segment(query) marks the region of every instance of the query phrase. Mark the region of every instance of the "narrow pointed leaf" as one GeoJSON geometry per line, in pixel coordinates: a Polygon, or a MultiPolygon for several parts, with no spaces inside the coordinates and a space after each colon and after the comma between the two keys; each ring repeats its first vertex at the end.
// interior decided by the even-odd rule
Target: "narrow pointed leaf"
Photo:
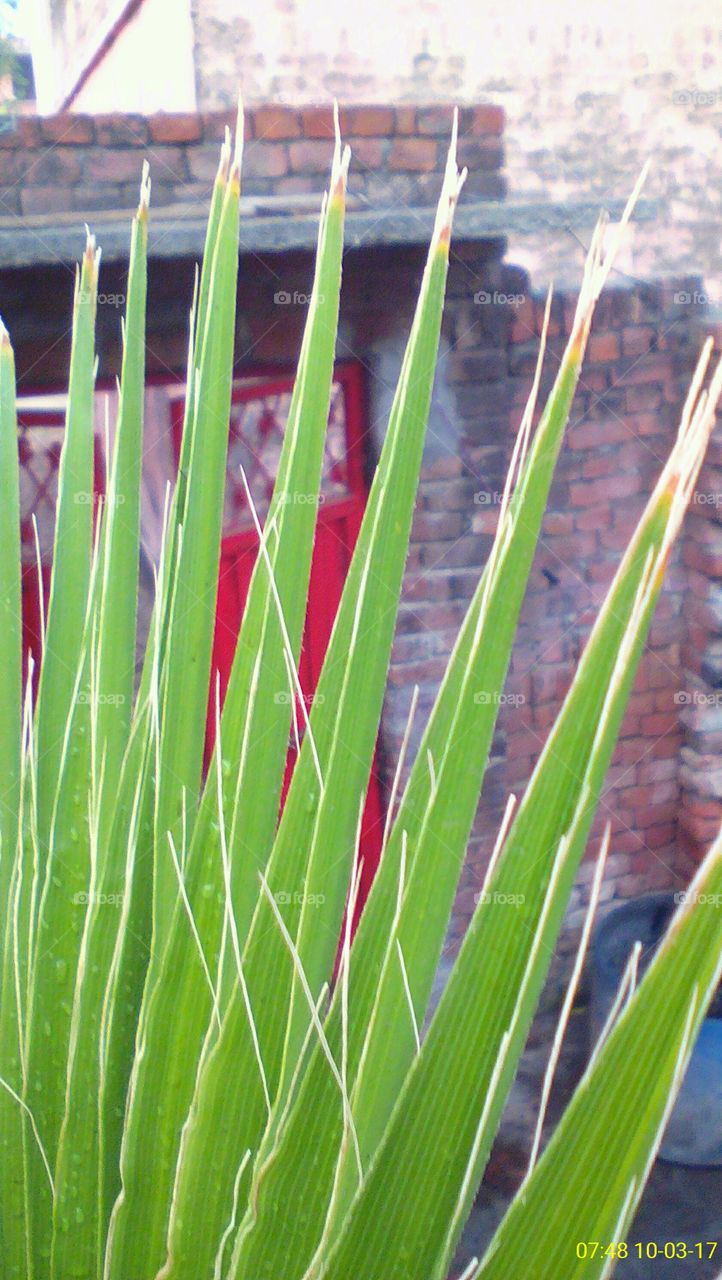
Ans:
{"type": "Polygon", "coordinates": [[[623,1239],[639,1200],[705,1013],[722,975],[722,914],[718,905],[722,891],[722,840],[718,839],[693,882],[637,992],[584,1077],[535,1172],[504,1219],[478,1275],[485,1280],[502,1280],[520,1268],[542,1280],[555,1280],[561,1273],[573,1280],[602,1277],[608,1264],[605,1246],[623,1239]],[[539,1231],[522,1245],[521,1215],[533,1216],[539,1231]],[[620,1203],[627,1207],[620,1222],[620,1203]]]}

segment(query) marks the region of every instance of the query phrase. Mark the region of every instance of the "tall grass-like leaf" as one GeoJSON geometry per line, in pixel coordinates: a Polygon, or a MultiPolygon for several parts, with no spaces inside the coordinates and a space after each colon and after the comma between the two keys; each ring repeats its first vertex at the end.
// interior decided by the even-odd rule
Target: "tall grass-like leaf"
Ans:
{"type": "Polygon", "coordinates": [[[423,1047],[413,1064],[374,1161],[343,1226],[338,1243],[318,1273],[328,1280],[348,1274],[349,1258],[369,1277],[443,1274],[456,1240],[450,1224],[462,1222],[475,1193],[546,973],[656,599],[670,545],[691,492],[713,416],[720,385],[715,385],[711,407],[705,395],[685,412],[676,449],[664,471],[608,595],[565,703],[541,756],[488,887],[489,900],[481,899],[423,1047]],[[389,1198],[398,1206],[394,1241],[381,1240],[376,1226],[379,1202],[389,1198]],[[498,910],[496,901],[518,903],[513,909],[498,910]],[[411,1181],[410,1169],[429,1170],[411,1181]],[[599,725],[591,740],[587,725],[599,725]],[[447,1100],[441,1117],[440,1098],[447,1100]]]}
{"type": "Polygon", "coordinates": [[[53,565],[43,657],[38,690],[37,715],[37,782],[38,832],[42,855],[46,857],[68,720],[71,713],[83,639],[81,620],[85,618],[91,566],[94,476],[93,405],[95,374],[94,336],[99,259],[94,240],[89,237],[75,289],[72,344],[65,434],[58,479],[58,498],[53,555],[53,565]]]}
{"type": "Polygon", "coordinates": [[[21,597],[19,483],[14,358],[7,332],[0,320],[0,703],[2,710],[0,721],[0,776],[3,781],[0,802],[0,956],[3,950],[6,924],[5,914],[17,839],[20,802],[22,687],[21,662],[21,597]]]}
{"type": "MultiPolygon", "coordinates": [[[[561,437],[575,387],[581,353],[576,342],[570,346],[545,413],[524,476],[534,474],[535,485],[526,503],[516,502],[517,518],[512,531],[507,504],[501,514],[495,546],[466,618],[416,758],[386,850],[355,938],[349,985],[349,1006],[354,1010],[346,1047],[349,1088],[354,1083],[374,1002],[380,997],[379,983],[390,978],[403,1003],[389,1048],[396,1047],[402,1053],[409,1037],[411,1054],[415,1044],[413,1020],[408,1017],[406,985],[397,960],[384,967],[398,886],[402,845],[408,853],[406,875],[417,858],[428,861],[433,890],[430,902],[413,904],[413,919],[423,922],[429,987],[442,941],[453,893],[484,770],[518,610],[561,437]],[[433,786],[433,773],[445,761],[453,779],[448,787],[433,786]],[[422,841],[432,832],[438,839],[437,861],[432,859],[422,841]],[[472,713],[463,730],[456,723],[461,706],[472,713]],[[428,809],[436,802],[435,822],[428,822],[428,809]],[[504,600],[503,616],[495,605],[504,600]]],[[[284,1205],[304,1198],[303,1240],[295,1243],[292,1267],[301,1275],[320,1235],[331,1192],[336,1154],[332,1142],[319,1150],[313,1187],[291,1185],[298,1167],[273,1156],[265,1172],[263,1156],[272,1145],[270,1133],[259,1158],[261,1193],[256,1200],[259,1220],[244,1223],[241,1271],[262,1264],[275,1265],[287,1252],[281,1234],[272,1226],[284,1205]]],[[[340,1143],[344,1123],[336,1083],[330,1075],[323,1054],[318,1049],[303,1086],[304,1106],[320,1107],[340,1143]]],[[[329,1043],[340,1050],[341,1008],[337,998],[328,1026],[329,1043]]],[[[303,1125],[301,1108],[295,1110],[281,1140],[281,1151],[303,1125]]],[[[423,1022],[424,980],[414,971],[414,988],[418,1005],[416,1021],[423,1022]]],[[[533,408],[532,396],[520,434],[518,466],[533,408]]],[[[392,1077],[386,1082],[393,1097],[398,1089],[392,1077]]],[[[347,1146],[347,1159],[354,1163],[355,1157],[347,1146]]],[[[357,1125],[357,1136],[363,1146],[363,1133],[357,1125]]]]}
{"type": "MultiPolygon", "coordinates": [[[[310,724],[295,770],[268,870],[268,880],[280,901],[288,931],[296,933],[315,1000],[333,963],[354,849],[360,800],[366,788],[377,729],[410,528],[433,377],[447,269],[451,219],[459,188],[453,144],[436,226],[383,450],[342,596],[311,713],[310,724]],[[320,925],[298,901],[302,897],[311,909],[321,893],[325,911],[320,925]],[[373,633],[374,645],[368,650],[363,641],[373,633]]],[[[219,1035],[202,1064],[180,1154],[165,1277],[211,1274],[219,1242],[231,1216],[237,1171],[245,1153],[257,1147],[281,1079],[286,1025],[294,1039],[285,1048],[285,1062],[292,1065],[306,1031],[293,1006],[294,972],[264,896],[259,901],[243,959],[243,981],[229,1003],[219,1035]],[[197,1224],[198,1190],[208,1183],[209,1153],[213,1152],[214,1217],[206,1216],[207,1246],[199,1253],[197,1224]],[[222,1115],[230,1104],[238,1118],[232,1128],[223,1124],[222,1115]]]]}
{"type": "MultiPolygon", "coordinates": [[[[37,902],[37,928],[30,974],[26,1055],[27,1087],[43,1149],[53,1168],[63,1111],[73,992],[84,918],[83,907],[91,880],[90,854],[91,757],[88,670],[93,584],[91,573],[94,445],[93,441],[94,333],[99,254],[89,236],[76,290],[67,419],[60,469],[53,568],[47,624],[36,713],[37,862],[33,895],[37,902]]],[[[49,1256],[51,1203],[48,1182],[36,1143],[27,1143],[27,1209],[30,1219],[34,1269],[40,1276],[49,1256]]]]}
{"type": "Polygon", "coordinates": [[[213,635],[231,397],[239,241],[240,153],[242,138],[239,130],[237,156],[232,166],[220,216],[209,290],[208,310],[214,322],[207,323],[200,343],[192,391],[195,403],[188,486],[175,570],[175,578],[161,678],[160,695],[162,701],[155,806],[154,916],[153,931],[158,942],[166,935],[175,899],[175,880],[168,852],[168,832],[179,842],[185,814],[192,822],[200,786],[213,635]]]}
{"type": "Polygon", "coordinates": [[[21,1109],[9,1090],[19,1097],[23,1090],[16,997],[13,936],[12,887],[21,814],[22,732],[21,641],[22,636],[19,483],[14,357],[7,332],[0,321],[0,703],[3,707],[0,722],[0,776],[4,780],[0,811],[0,1045],[0,1165],[4,1171],[0,1181],[0,1250],[9,1280],[22,1276],[28,1252],[22,1218],[24,1205],[23,1120],[21,1109]]]}
{"type": "Polygon", "coordinates": [[[103,1045],[104,1069],[101,1088],[101,1145],[106,1152],[102,1199],[106,1219],[120,1188],[118,1157],[124,1117],[124,1103],[132,1067],[139,1008],[149,962],[153,891],[153,819],[155,796],[155,746],[151,730],[172,598],[178,543],[183,522],[194,425],[196,356],[205,331],[213,261],[231,162],[230,138],[228,132],[221,148],[218,172],[213,186],[200,281],[195,292],[190,321],[186,401],[177,480],[166,521],[156,595],[132,725],[111,822],[110,844],[118,853],[107,862],[105,893],[114,898],[123,895],[123,915],[106,1003],[103,1045]],[[132,828],[137,832],[135,842],[130,839],[132,828]]]}
{"type": "MultiPolygon", "coordinates": [[[[528,458],[523,460],[543,354],[521,428],[491,557],[471,604],[424,735],[353,947],[348,1003],[354,1014],[347,1031],[346,1064],[359,1155],[367,1162],[381,1133],[416,1047],[416,1028],[422,1023],[483,776],[517,616],[565,423],[574,393],[593,308],[606,272],[600,265],[600,227],[588,262],[574,329],[528,458]],[[392,941],[388,942],[396,907],[402,847],[405,851],[408,884],[392,941]],[[522,471],[509,503],[514,472],[522,471]],[[409,1017],[409,998],[416,1008],[409,1017]]],[[[294,1109],[277,1149],[259,1156],[258,1194],[241,1233],[239,1270],[280,1263],[280,1250],[287,1252],[279,1226],[281,1206],[303,1201],[303,1225],[296,1229],[292,1252],[294,1273],[301,1275],[320,1236],[335,1178],[334,1211],[338,1215],[356,1179],[356,1152],[346,1142],[344,1179],[339,1180],[335,1143],[326,1143],[318,1152],[313,1189],[301,1184],[297,1162],[277,1156],[297,1141],[304,1143],[305,1118],[321,1112],[340,1144],[344,1121],[336,1084],[319,1049],[302,1085],[303,1104],[294,1109]]],[[[329,1042],[340,1052],[342,1010],[337,998],[327,1027],[329,1042]]]]}
{"type": "Polygon", "coordinates": [[[103,823],[100,843],[107,834],[114,809],[112,798],[116,793],[129,733],[134,686],[140,540],[140,505],[145,375],[145,315],[146,311],[148,214],[150,184],[146,165],[142,181],[139,206],[132,230],[120,392],[114,451],[104,509],[102,576],[96,632],[97,703],[95,752],[104,777],[100,783],[99,809],[103,823]],[[104,790],[109,789],[111,799],[104,803],[104,790]]]}
{"type": "MultiPolygon", "coordinates": [[[[235,928],[240,937],[250,912],[243,900],[256,891],[256,873],[273,838],[291,717],[285,646],[290,645],[292,662],[297,662],[305,610],[317,505],[308,496],[318,491],[331,388],[341,272],[347,158],[336,145],[330,199],[322,217],[317,270],[275,489],[267,521],[268,533],[251,582],[214,755],[186,862],[187,893],[202,954],[221,985],[219,964],[226,903],[220,823],[235,867],[235,928]],[[274,570],[270,581],[265,556],[274,570]],[[234,772],[229,767],[230,759],[239,761],[234,772]]],[[[125,1193],[118,1205],[113,1228],[113,1263],[122,1275],[124,1257],[141,1254],[158,1267],[164,1260],[168,1213],[180,1133],[192,1097],[193,1079],[186,1066],[188,1052],[200,1054],[213,1006],[200,950],[189,942],[190,928],[184,904],[178,899],[167,945],[153,956],[142,1020],[145,1052],[134,1078],[123,1155],[125,1193]],[[166,1107],[157,1108],[159,1075],[169,1086],[166,1107]],[[150,1140],[155,1159],[147,1159],[150,1140]]]]}
{"type": "Polygon", "coordinates": [[[75,992],[63,1120],[56,1164],[52,1272],[60,1280],[75,1269],[88,1277],[102,1274],[107,1209],[103,1170],[102,1054],[105,1001],[121,912],[111,881],[118,869],[107,866],[110,849],[103,847],[112,826],[113,802],[128,737],[133,686],[140,531],[140,465],[142,445],[149,184],[144,174],[139,208],[133,225],[120,402],[103,531],[102,583],[99,592],[99,611],[92,694],[97,710],[91,729],[97,781],[96,848],[75,992]],[[88,1099],[97,1099],[97,1107],[88,1106],[88,1099]]]}
{"type": "Polygon", "coordinates": [[[523,1268],[543,1280],[553,1280],[561,1273],[573,1280],[602,1277],[609,1267],[608,1245],[623,1240],[647,1178],[706,1010],[722,975],[722,914],[716,904],[722,891],[722,841],[719,837],[700,869],[638,989],[581,1082],[542,1159],[494,1237],[493,1245],[477,1274],[485,1280],[501,1280],[523,1268]],[[538,1234],[521,1242],[521,1217],[538,1222],[538,1234]]]}

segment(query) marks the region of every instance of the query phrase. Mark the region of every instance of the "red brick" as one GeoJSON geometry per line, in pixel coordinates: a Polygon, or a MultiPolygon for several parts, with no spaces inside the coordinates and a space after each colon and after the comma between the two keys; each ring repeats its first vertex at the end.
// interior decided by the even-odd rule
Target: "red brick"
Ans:
{"type": "Polygon", "coordinates": [[[290,168],[293,172],[324,173],[330,170],[333,152],[329,143],[324,141],[302,140],[289,143],[290,168]]]}
{"type": "Polygon", "coordinates": [[[702,845],[707,845],[712,843],[718,833],[720,814],[712,818],[699,817],[684,810],[679,815],[680,826],[686,835],[702,845]]]}
{"type": "MultiPolygon", "coordinates": [[[[14,186],[24,175],[27,164],[27,158],[23,152],[16,150],[0,149],[0,188],[14,186]]],[[[0,139],[4,136],[0,133],[0,139]]]]}
{"type": "Polygon", "coordinates": [[[220,155],[219,146],[214,143],[205,143],[201,145],[188,147],[186,154],[189,172],[192,180],[208,185],[214,181],[218,168],[220,155]]]}
{"type": "Polygon", "coordinates": [[[530,761],[538,755],[542,748],[544,739],[542,735],[534,735],[530,732],[510,734],[507,742],[506,757],[507,762],[523,760],[530,761]]]}
{"type": "Polygon", "coordinates": [[[591,363],[613,361],[619,357],[619,342],[617,334],[609,332],[591,334],[587,350],[587,360],[591,363]]]}
{"type": "Polygon", "coordinates": [[[451,540],[459,537],[463,527],[461,515],[457,512],[417,512],[413,520],[412,537],[415,541],[432,541],[438,539],[451,540]]]}
{"type": "MultiPolygon", "coordinates": [[[[140,181],[143,158],[132,150],[118,150],[98,148],[87,152],[84,163],[83,175],[86,183],[101,182],[113,182],[118,183],[140,181]]],[[[157,156],[151,157],[151,177],[162,181],[169,177],[169,167],[175,163],[174,175],[182,180],[186,174],[183,151],[178,148],[166,148],[162,160],[157,156]]]]}
{"type": "Polygon", "coordinates": [[[440,136],[450,135],[453,123],[454,107],[439,104],[431,106],[419,108],[417,115],[417,129],[420,134],[440,136]]]}
{"type": "Polygon", "coordinates": [[[158,114],[149,119],[149,129],[151,141],[158,143],[173,143],[194,142],[200,140],[202,136],[202,121],[197,113],[175,113],[171,114],[158,114]]]}
{"type": "Polygon", "coordinates": [[[526,295],[523,302],[514,309],[514,315],[510,337],[513,344],[526,342],[536,333],[535,320],[535,304],[532,296],[526,295]]]}
{"type": "Polygon", "coordinates": [[[395,112],[395,125],[393,132],[402,135],[411,135],[417,133],[417,124],[416,120],[417,114],[415,107],[405,105],[396,107],[395,112]]]}
{"type": "Polygon", "coordinates": [[[614,418],[601,421],[588,421],[572,427],[569,433],[569,444],[573,450],[593,449],[597,447],[621,442],[629,438],[630,430],[621,420],[614,418]]]}
{"type": "Polygon", "coordinates": [[[87,116],[64,113],[55,116],[40,118],[40,130],[43,141],[67,145],[88,144],[93,142],[94,138],[93,119],[87,116]]]}
{"type": "Polygon", "coordinates": [[[622,348],[624,355],[635,356],[641,355],[650,350],[655,336],[655,330],[650,326],[634,326],[626,328],[622,331],[622,348]]]}
{"type": "Polygon", "coordinates": [[[257,139],[276,140],[287,140],[301,137],[303,132],[301,121],[298,111],[279,105],[263,105],[254,110],[254,134],[257,139]]]}
{"type": "Polygon", "coordinates": [[[600,507],[592,507],[582,511],[576,516],[575,523],[575,527],[579,530],[588,530],[605,529],[609,527],[611,523],[611,514],[608,506],[602,506],[600,507]]]}
{"type": "Polygon", "coordinates": [[[16,134],[20,141],[22,147],[36,147],[40,142],[41,138],[40,121],[40,117],[30,116],[24,116],[19,119],[16,128],[16,134]]]}
{"type": "MultiPolygon", "coordinates": [[[[647,357],[639,359],[624,372],[622,380],[625,386],[637,385],[657,382],[662,383],[669,378],[671,371],[670,359],[662,355],[653,354],[647,357]]],[[[675,391],[675,400],[678,395],[675,391]]]]}
{"type": "Polygon", "coordinates": [[[345,140],[347,136],[366,137],[388,136],[392,134],[394,130],[395,117],[393,108],[380,106],[350,106],[340,111],[340,129],[345,140]]]}
{"type": "Polygon", "coordinates": [[[461,131],[476,134],[489,134],[498,136],[502,134],[504,129],[505,113],[502,107],[491,104],[478,104],[463,111],[461,119],[461,131]]]}
{"type": "Polygon", "coordinates": [[[623,498],[630,497],[638,493],[640,488],[639,478],[633,474],[619,474],[613,473],[604,478],[577,484],[573,483],[570,487],[570,494],[572,505],[576,507],[587,507],[591,505],[618,501],[623,498]]]}
{"type": "Polygon", "coordinates": [[[462,468],[461,458],[455,453],[444,453],[432,461],[424,464],[422,475],[424,479],[445,479],[460,475],[462,468]]]}
{"type": "Polygon", "coordinates": [[[146,118],[140,115],[113,113],[94,116],[96,140],[100,146],[144,147],[148,141],[148,122],[146,118]]]}
{"type": "Polygon", "coordinates": [[[670,713],[668,714],[654,714],[643,717],[641,724],[643,734],[652,737],[661,737],[669,735],[678,729],[678,717],[676,713],[670,713]]]}
{"type": "MultiPolygon", "coordinates": [[[[654,384],[628,385],[625,394],[626,404],[628,409],[632,411],[657,408],[662,402],[662,391],[654,384]]],[[[659,429],[659,423],[656,428],[659,429]]]]}
{"type": "Polygon", "coordinates": [[[352,155],[352,171],[354,165],[363,169],[377,170],[382,166],[384,158],[384,150],[387,145],[383,139],[370,137],[352,137],[347,139],[352,155]]]}
{"type": "Polygon", "coordinates": [[[429,172],[437,168],[438,144],[430,139],[418,138],[397,138],[392,142],[389,158],[389,167],[394,171],[429,172]]]}
{"type": "Polygon", "coordinates": [[[710,547],[700,545],[687,539],[684,548],[684,563],[706,577],[717,579],[722,578],[722,548],[716,551],[710,547]]]}
{"type": "Polygon", "coordinates": [[[303,136],[310,139],[334,139],[335,133],[332,106],[309,106],[300,108],[300,118],[303,136]]]}
{"type": "MultiPolygon", "coordinates": [[[[202,113],[200,117],[204,139],[223,142],[227,128],[230,132],[232,138],[234,135],[237,122],[237,112],[233,110],[224,110],[226,111],[202,113]]],[[[247,110],[244,114],[244,140],[250,140],[253,136],[253,125],[254,113],[247,110]]]]}
{"type": "Polygon", "coordinates": [[[285,143],[253,141],[244,148],[243,171],[247,178],[281,177],[286,174],[289,168],[288,157],[285,143]]]}
{"type": "Polygon", "coordinates": [[[670,779],[676,779],[678,768],[677,761],[672,758],[666,760],[648,761],[641,759],[638,769],[640,782],[644,783],[664,781],[670,779]]]}
{"type": "MultiPolygon", "coordinates": [[[[27,164],[23,178],[24,185],[41,186],[71,186],[79,180],[81,173],[80,153],[73,148],[52,147],[24,155],[23,159],[27,164]]],[[[140,167],[136,157],[136,170],[140,175],[140,167]]]]}
{"type": "Polygon", "coordinates": [[[544,518],[543,532],[545,536],[551,537],[555,536],[566,537],[570,536],[574,530],[574,516],[568,513],[552,512],[548,512],[544,518]]]}

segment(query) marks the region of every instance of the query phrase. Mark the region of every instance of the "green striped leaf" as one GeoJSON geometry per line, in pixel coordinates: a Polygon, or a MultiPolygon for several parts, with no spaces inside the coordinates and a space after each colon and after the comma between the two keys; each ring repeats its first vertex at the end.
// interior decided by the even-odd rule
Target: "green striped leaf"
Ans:
{"type": "Polygon", "coordinates": [[[22,688],[21,683],[21,652],[22,634],[21,611],[19,484],[14,357],[7,332],[0,320],[0,703],[2,710],[0,721],[0,775],[3,779],[2,796],[0,800],[0,956],[3,951],[10,880],[14,863],[20,802],[22,688]]]}
{"type": "Polygon", "coordinates": [[[722,891],[722,841],[719,837],[697,874],[639,988],[581,1082],[540,1163],[504,1219],[477,1274],[485,1280],[501,1280],[521,1269],[543,1280],[555,1280],[561,1273],[573,1280],[606,1276],[610,1265],[605,1245],[623,1241],[649,1172],[705,1013],[722,975],[722,914],[718,905],[722,891]],[[523,1220],[538,1224],[532,1239],[523,1227],[523,1220]]]}
{"type": "MultiPolygon", "coordinates": [[[[378,723],[407,546],[431,392],[446,279],[451,218],[459,187],[452,148],[439,214],[382,454],[344,589],[302,747],[268,867],[268,879],[290,932],[296,933],[314,1000],[332,967],[343,912],[361,802],[367,783],[378,723]],[[322,919],[314,919],[313,907],[323,902],[322,919]],[[373,647],[363,643],[373,633],[373,647]],[[299,904],[303,896],[311,914],[299,904]]],[[[300,1005],[287,1011],[294,988],[294,974],[265,896],[260,898],[243,957],[243,976],[225,1012],[220,1033],[202,1065],[180,1155],[165,1276],[211,1275],[220,1239],[231,1218],[237,1171],[246,1150],[255,1151],[267,1120],[269,1105],[278,1092],[284,1058],[290,1072],[306,1033],[300,1005]],[[207,1184],[212,1150],[212,1212],[206,1202],[203,1252],[199,1247],[197,1220],[199,1185],[207,1184]],[[238,1120],[231,1128],[222,1120],[230,1105],[238,1120]],[[291,1038],[284,1049],[287,1020],[291,1038]]]]}
{"type": "Polygon", "coordinates": [[[221,212],[210,283],[208,309],[213,315],[213,324],[207,323],[198,352],[198,365],[192,388],[195,403],[188,486],[176,564],[172,566],[175,577],[161,677],[161,718],[155,806],[154,933],[159,942],[166,934],[176,893],[174,873],[168,853],[168,832],[179,846],[184,820],[192,823],[201,776],[215,610],[231,396],[239,242],[240,157],[232,166],[221,212]]]}
{"type": "Polygon", "coordinates": [[[66,425],[58,479],[58,494],[51,583],[46,630],[37,701],[37,781],[38,831],[42,857],[46,858],[68,721],[72,711],[84,634],[78,622],[85,618],[90,579],[94,480],[93,409],[95,374],[94,336],[99,259],[94,240],[89,236],[79,275],[76,280],[66,425]]]}
{"type": "MultiPolygon", "coordinates": [[[[91,871],[90,833],[91,777],[90,713],[88,686],[92,591],[91,558],[93,495],[93,394],[95,371],[93,344],[99,254],[89,236],[76,291],[67,420],[61,458],[51,590],[37,704],[37,823],[39,864],[37,868],[37,929],[30,980],[26,1057],[27,1088],[40,1139],[50,1165],[54,1166],[64,1105],[66,1064],[70,1034],[72,999],[91,871]]],[[[46,1172],[36,1144],[27,1143],[27,1206],[35,1271],[41,1276],[50,1250],[52,1209],[46,1172]]]]}
{"type": "MultiPolygon", "coordinates": [[[[343,1127],[338,1087],[318,1049],[302,1089],[303,1105],[294,1110],[279,1145],[282,1152],[303,1128],[306,1111],[321,1109],[335,1137],[319,1147],[313,1187],[301,1186],[299,1164],[272,1155],[267,1170],[259,1157],[257,1221],[251,1212],[243,1227],[239,1271],[268,1265],[288,1267],[286,1241],[279,1229],[281,1206],[303,1196],[303,1226],[294,1240],[292,1269],[302,1275],[321,1234],[334,1182],[337,1214],[354,1185],[357,1153],[367,1162],[383,1128],[416,1047],[416,1026],[421,1024],[441,948],[483,776],[518,613],[565,424],[574,393],[598,284],[589,288],[600,266],[592,253],[575,328],[525,466],[523,450],[534,407],[535,385],[523,422],[512,470],[522,472],[509,509],[505,501],[492,555],[471,604],[423,738],[354,943],[348,1002],[354,1014],[347,1031],[346,1066],[349,1088],[354,1087],[355,1149],[346,1144],[344,1180],[334,1167],[343,1127]],[[393,941],[393,958],[389,964],[389,936],[396,908],[402,847],[407,853],[406,877],[414,887],[405,894],[393,941]],[[408,997],[415,1001],[415,1018],[409,1018],[408,997]],[[372,1018],[374,1044],[365,1043],[372,1018]],[[405,965],[400,965],[396,946],[400,945],[405,965]]],[[[337,999],[326,1031],[337,1054],[341,1043],[341,1006],[337,999]]]]}
{"type": "MultiPolygon", "coordinates": [[[[135,1075],[123,1156],[125,1191],[114,1219],[112,1266],[124,1275],[124,1256],[148,1258],[148,1268],[162,1264],[179,1134],[192,1097],[193,1079],[185,1067],[190,1049],[199,1056],[214,1006],[206,970],[217,976],[226,906],[220,823],[237,878],[250,876],[255,898],[255,867],[264,865],[263,848],[270,848],[276,822],[291,716],[286,660],[287,648],[297,663],[304,618],[317,506],[307,498],[318,492],[331,389],[340,285],[347,159],[336,148],[330,201],[322,216],[317,267],[304,340],[267,527],[269,532],[251,581],[220,727],[221,751],[217,744],[186,863],[186,891],[200,948],[193,941],[185,905],[178,896],[168,943],[154,955],[142,1019],[146,1052],[135,1075]],[[167,1106],[158,1109],[158,1076],[168,1083],[167,1106]],[[149,1139],[157,1158],[148,1162],[149,1139]],[[238,762],[234,772],[227,766],[230,759],[238,762]],[[273,571],[269,579],[266,554],[273,571]]],[[[235,885],[236,927],[239,935],[252,906],[243,908],[249,885],[235,885]]]]}
{"type": "Polygon", "coordinates": [[[318,1271],[325,1280],[348,1274],[349,1258],[367,1277],[442,1275],[479,1182],[547,970],[660,585],[670,543],[679,526],[712,418],[704,396],[690,422],[685,415],[678,445],[659,482],[611,588],[561,712],[542,753],[485,895],[481,900],[423,1047],[413,1064],[382,1141],[327,1262],[318,1271]],[[380,1239],[378,1209],[379,1203],[398,1203],[393,1241],[380,1239]],[[411,1169],[429,1171],[413,1179],[411,1169]],[[424,1115],[424,1124],[409,1120],[424,1115]]]}
{"type": "Polygon", "coordinates": [[[122,915],[120,895],[113,892],[112,882],[126,867],[106,866],[112,846],[105,846],[103,831],[111,828],[115,791],[128,737],[135,665],[135,640],[140,531],[140,467],[142,444],[149,186],[145,174],[132,234],[121,392],[114,453],[105,511],[102,571],[94,678],[91,690],[94,713],[91,725],[95,769],[99,769],[94,862],[74,998],[72,1039],[69,1047],[65,1106],[55,1171],[52,1272],[60,1280],[75,1269],[86,1276],[101,1276],[108,1210],[103,1189],[100,1115],[103,1029],[106,990],[122,915]],[[88,1099],[97,1099],[98,1109],[88,1105],[88,1099]]]}
{"type": "Polygon", "coordinates": [[[25,1280],[28,1248],[24,1207],[24,1115],[18,1100],[25,1092],[21,1056],[21,1018],[16,981],[23,985],[27,978],[27,953],[21,953],[20,939],[16,939],[15,905],[19,872],[18,837],[22,819],[23,770],[21,708],[21,571],[18,458],[14,359],[7,332],[0,321],[0,703],[4,711],[0,721],[0,773],[5,781],[0,816],[0,1059],[0,1253],[6,1280],[25,1280]]]}

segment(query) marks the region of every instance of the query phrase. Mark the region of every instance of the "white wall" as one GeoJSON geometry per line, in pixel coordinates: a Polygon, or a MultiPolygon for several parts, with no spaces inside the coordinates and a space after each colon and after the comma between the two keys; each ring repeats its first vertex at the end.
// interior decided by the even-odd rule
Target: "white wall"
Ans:
{"type": "MultiPolygon", "coordinates": [[[[101,112],[126,111],[130,112],[183,111],[196,109],[193,39],[189,0],[145,0],[122,30],[71,106],[74,111],[101,112]]],[[[128,8],[128,0],[25,0],[24,25],[32,50],[39,112],[44,115],[57,111],[102,42],[128,8]]]]}
{"type": "Polygon", "coordinates": [[[193,54],[193,33],[188,0],[145,0],[139,10],[123,29],[112,48],[78,94],[72,105],[73,111],[92,113],[112,111],[141,113],[194,111],[196,107],[196,99],[193,54]]]}

